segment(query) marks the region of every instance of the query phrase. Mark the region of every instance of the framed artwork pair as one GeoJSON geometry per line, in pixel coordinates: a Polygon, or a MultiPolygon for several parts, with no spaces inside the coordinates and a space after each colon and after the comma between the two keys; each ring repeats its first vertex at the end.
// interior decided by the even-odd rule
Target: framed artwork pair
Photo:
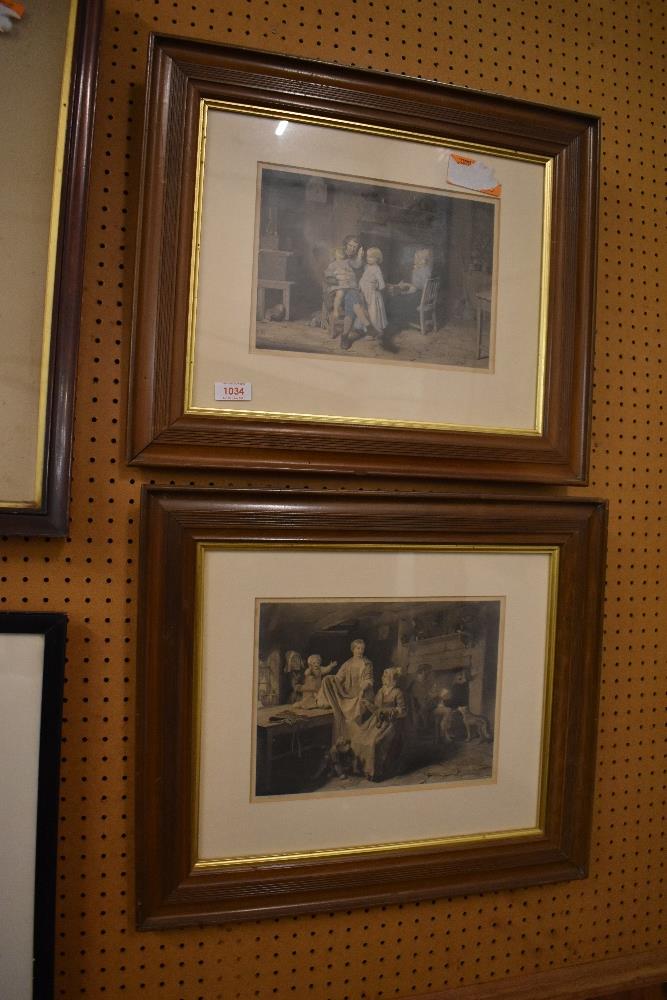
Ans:
{"type": "MultiPolygon", "coordinates": [[[[137,901],[140,925],[150,927],[249,918],[556,881],[585,875],[591,813],[606,507],[594,500],[428,493],[428,480],[451,478],[576,485],[586,480],[590,411],[599,122],[592,117],[413,80],[156,36],[149,52],[128,442],[130,463],[153,466],[349,475],[365,486],[369,476],[394,477],[395,490],[327,490],[318,479],[309,489],[146,490],[143,502],[137,901]],[[425,481],[424,493],[400,492],[405,476],[425,481]]],[[[40,309],[11,318],[2,391],[28,444],[4,448],[0,480],[0,531],[59,535],[66,532],[73,392],[100,2],[63,6],[64,115],[51,115],[57,184],[45,187],[40,309]]]]}
{"type": "Polygon", "coordinates": [[[135,296],[128,458],[131,464],[266,473],[268,484],[209,489],[146,489],[143,499],[139,715],[137,908],[142,928],[230,920],[518,886],[581,877],[586,869],[592,797],[606,505],[595,500],[443,492],[428,480],[475,479],[558,484],[585,482],[589,440],[599,123],[592,117],[408,79],[156,36],[150,43],[135,296]],[[274,473],[314,473],[309,488],[280,488],[274,473]]]}

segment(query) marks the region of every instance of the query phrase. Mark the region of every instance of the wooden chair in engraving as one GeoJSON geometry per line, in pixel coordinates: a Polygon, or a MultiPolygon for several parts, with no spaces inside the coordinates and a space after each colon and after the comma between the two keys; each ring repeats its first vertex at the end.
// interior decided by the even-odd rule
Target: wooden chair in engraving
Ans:
{"type": "Polygon", "coordinates": [[[419,319],[419,324],[410,324],[420,330],[422,334],[433,333],[437,332],[437,325],[436,308],[440,281],[439,277],[432,276],[427,281],[423,289],[420,303],[417,308],[419,319]]]}

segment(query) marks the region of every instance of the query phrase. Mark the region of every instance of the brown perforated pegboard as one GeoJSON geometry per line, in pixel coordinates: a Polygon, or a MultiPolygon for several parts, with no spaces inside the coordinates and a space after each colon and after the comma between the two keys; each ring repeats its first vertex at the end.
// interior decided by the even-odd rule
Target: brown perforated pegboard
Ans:
{"type": "Polygon", "coordinates": [[[4,540],[2,548],[2,608],[65,610],[70,616],[62,775],[56,954],[56,996],[228,1000],[301,996],[339,1000],[407,996],[630,955],[664,946],[664,843],[666,824],[664,734],[667,600],[663,548],[665,302],[667,298],[665,208],[667,9],[661,0],[386,0],[302,0],[206,0],[108,0],[101,55],[77,400],[71,534],[67,540],[4,540]],[[133,832],[134,702],[139,490],[149,474],[128,471],[123,459],[132,272],[147,37],[151,30],[249,46],[434,79],[602,115],[604,141],[597,349],[590,495],[609,497],[611,507],[601,721],[591,872],[588,880],[551,887],[215,928],[140,934],[133,929],[133,832]]]}

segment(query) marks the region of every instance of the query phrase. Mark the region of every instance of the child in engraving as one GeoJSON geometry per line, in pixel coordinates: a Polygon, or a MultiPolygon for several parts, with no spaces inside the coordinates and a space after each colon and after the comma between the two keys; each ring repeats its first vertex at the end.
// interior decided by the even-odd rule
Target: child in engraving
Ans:
{"type": "Polygon", "coordinates": [[[434,712],[436,723],[436,735],[439,740],[446,743],[452,742],[452,735],[451,726],[454,709],[451,706],[451,691],[447,688],[442,688],[438,695],[438,700],[434,712]]]}
{"type": "Polygon", "coordinates": [[[324,667],[322,663],[322,658],[320,654],[312,654],[308,656],[302,688],[302,696],[298,705],[302,708],[308,708],[327,707],[329,703],[320,692],[323,677],[334,669],[337,665],[337,661],[332,661],[324,667]]]}
{"type": "Polygon", "coordinates": [[[387,316],[382,292],[386,288],[382,271],[380,266],[383,260],[382,251],[377,247],[370,247],[366,252],[366,266],[359,282],[359,287],[365,299],[369,318],[377,334],[381,337],[387,325],[387,316]]]}

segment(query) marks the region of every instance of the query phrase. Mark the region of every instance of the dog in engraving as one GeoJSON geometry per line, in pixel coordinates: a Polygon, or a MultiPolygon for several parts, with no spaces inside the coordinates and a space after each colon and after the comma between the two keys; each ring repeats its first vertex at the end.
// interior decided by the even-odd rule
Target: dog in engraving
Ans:
{"type": "Polygon", "coordinates": [[[475,732],[481,741],[491,741],[492,737],[488,720],[483,716],[472,713],[467,706],[459,706],[458,711],[463,721],[466,732],[466,741],[470,741],[473,737],[473,732],[475,732]]]}

